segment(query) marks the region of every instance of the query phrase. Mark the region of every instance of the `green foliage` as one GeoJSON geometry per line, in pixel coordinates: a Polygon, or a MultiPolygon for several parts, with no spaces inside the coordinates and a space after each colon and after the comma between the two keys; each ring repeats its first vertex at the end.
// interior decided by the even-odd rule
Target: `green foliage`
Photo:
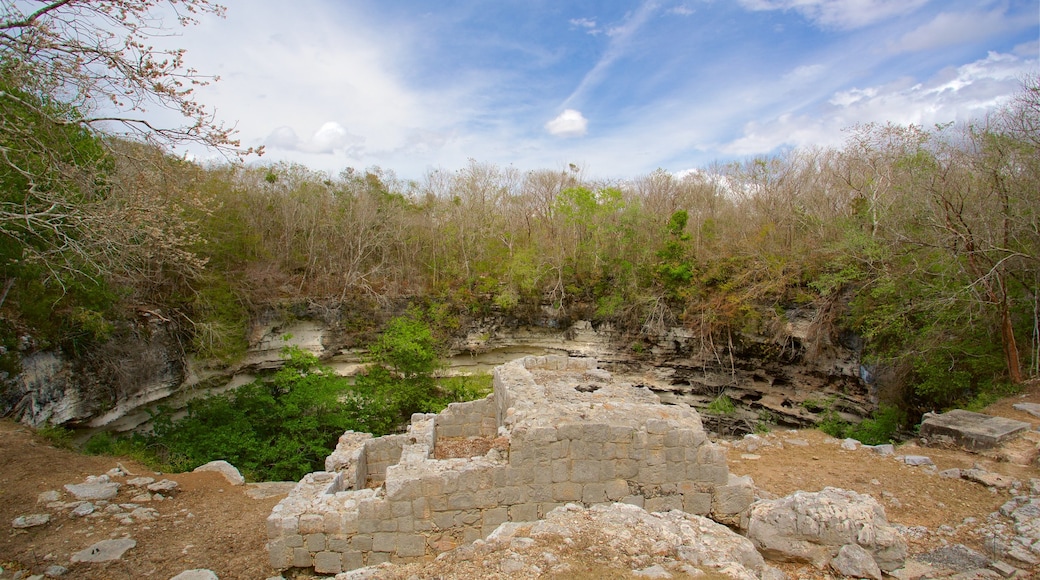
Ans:
{"type": "Polygon", "coordinates": [[[865,419],[857,424],[850,425],[846,430],[844,436],[853,438],[867,445],[878,445],[894,442],[900,430],[906,423],[906,412],[897,407],[883,404],[878,410],[873,413],[871,418],[865,419]]]}
{"type": "Polygon", "coordinates": [[[721,394],[711,401],[706,408],[707,412],[714,415],[730,415],[735,413],[736,409],[735,405],[731,399],[725,394],[721,394]]]}
{"type": "Polygon", "coordinates": [[[72,431],[61,426],[46,425],[36,429],[36,434],[48,441],[54,447],[65,449],[73,448],[72,431]]]}
{"type": "Polygon", "coordinates": [[[248,478],[263,480],[297,480],[309,471],[321,470],[325,456],[333,449],[338,438],[346,429],[367,430],[363,417],[358,417],[356,406],[341,402],[342,398],[350,399],[346,380],[325,367],[318,365],[315,357],[296,348],[286,349],[288,359],[283,367],[272,376],[237,389],[225,395],[217,395],[189,402],[186,417],[175,421],[169,411],[162,411],[153,418],[153,433],[144,439],[146,446],[155,450],[162,462],[178,469],[189,469],[216,459],[225,459],[238,467],[248,478]]]}
{"type": "Polygon", "coordinates": [[[493,391],[493,376],[489,373],[476,375],[446,377],[438,380],[438,387],[444,398],[444,403],[470,401],[484,398],[493,391]]]}
{"type": "Polygon", "coordinates": [[[422,318],[420,313],[413,309],[403,316],[396,317],[389,322],[380,337],[369,349],[370,355],[375,362],[385,367],[402,378],[410,380],[430,380],[434,371],[440,367],[439,357],[431,328],[422,318]]]}
{"type": "Polygon", "coordinates": [[[215,275],[204,278],[202,287],[197,291],[192,308],[194,313],[192,338],[194,351],[202,357],[230,362],[244,354],[247,348],[246,331],[249,320],[248,312],[225,278],[215,275]]]}

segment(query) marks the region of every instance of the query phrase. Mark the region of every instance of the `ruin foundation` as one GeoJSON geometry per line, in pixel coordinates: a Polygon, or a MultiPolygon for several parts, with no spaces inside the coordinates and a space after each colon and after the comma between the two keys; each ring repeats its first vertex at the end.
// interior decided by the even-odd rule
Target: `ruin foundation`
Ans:
{"type": "Polygon", "coordinates": [[[501,523],[538,520],[554,508],[570,503],[590,505],[615,502],[635,504],[651,512],[677,509],[734,525],[754,497],[751,480],[729,475],[724,452],[707,439],[698,414],[686,405],[664,406],[651,391],[616,381],[592,359],[545,356],[519,359],[494,369],[494,393],[483,400],[453,404],[439,414],[415,414],[406,433],[376,438],[347,431],[326,461],[326,471],[308,474],[273,510],[267,521],[269,557],[274,568],[313,568],[318,573],[334,573],[389,561],[406,562],[420,560],[488,536],[501,523]],[[435,460],[437,438],[485,438],[496,443],[484,456],[435,460]]]}

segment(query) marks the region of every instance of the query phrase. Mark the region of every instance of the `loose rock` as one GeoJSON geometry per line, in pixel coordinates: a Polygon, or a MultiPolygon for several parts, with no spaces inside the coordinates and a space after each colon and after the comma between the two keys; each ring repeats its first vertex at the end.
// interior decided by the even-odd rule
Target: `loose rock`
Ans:
{"type": "Polygon", "coordinates": [[[870,578],[874,580],[882,580],[882,574],[880,569],[871,554],[856,544],[848,544],[841,547],[831,563],[832,568],[843,575],[858,578],[870,578]]]}
{"type": "Polygon", "coordinates": [[[182,572],[171,578],[170,580],[218,580],[218,576],[213,571],[206,569],[194,569],[182,572]]]}
{"type": "Polygon", "coordinates": [[[213,461],[198,467],[193,471],[197,472],[214,471],[222,474],[232,486],[244,485],[245,481],[244,478],[236,467],[224,460],[213,461]]]}
{"type": "Polygon", "coordinates": [[[76,484],[67,484],[63,487],[78,500],[106,500],[116,496],[120,487],[120,483],[103,481],[103,482],[76,484]]]}
{"type": "Polygon", "coordinates": [[[136,546],[136,541],[129,538],[116,539],[106,540],[98,542],[83,550],[72,555],[71,562],[88,562],[92,563],[112,561],[120,559],[126,551],[136,546]]]}
{"type": "Polygon", "coordinates": [[[40,526],[48,523],[51,518],[50,514],[32,514],[16,517],[12,522],[12,527],[18,529],[23,529],[40,526]]]}

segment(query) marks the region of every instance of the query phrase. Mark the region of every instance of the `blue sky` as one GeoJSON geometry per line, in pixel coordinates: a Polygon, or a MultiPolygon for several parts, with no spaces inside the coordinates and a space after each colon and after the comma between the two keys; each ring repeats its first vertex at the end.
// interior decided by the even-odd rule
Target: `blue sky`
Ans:
{"type": "Polygon", "coordinates": [[[244,145],[266,145],[265,162],[292,161],[335,173],[346,167],[383,166],[406,178],[418,178],[430,168],[459,169],[471,158],[521,169],[559,169],[576,162],[592,177],[633,177],[660,168],[674,172],[797,146],[841,144],[846,126],[873,121],[925,125],[980,117],[1018,90],[1022,77],[1039,72],[1040,0],[667,0],[619,2],[516,0],[353,0],[226,0],[226,19],[210,18],[168,41],[188,49],[187,62],[202,72],[220,75],[222,81],[199,90],[199,98],[237,126],[244,145]]]}

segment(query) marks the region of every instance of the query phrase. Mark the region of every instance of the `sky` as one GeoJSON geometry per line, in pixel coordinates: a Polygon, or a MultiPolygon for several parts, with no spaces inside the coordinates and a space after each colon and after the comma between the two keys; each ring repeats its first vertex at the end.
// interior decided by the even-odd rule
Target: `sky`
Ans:
{"type": "Polygon", "coordinates": [[[470,159],[526,170],[563,168],[575,163],[593,178],[631,178],[658,169],[674,172],[806,146],[841,146],[849,126],[869,122],[930,125],[980,118],[1018,92],[1025,77],[1040,73],[1040,0],[650,0],[646,1],[492,0],[224,0],[226,18],[210,17],[166,40],[186,49],[186,63],[203,73],[220,75],[220,81],[197,91],[199,100],[216,110],[219,118],[235,125],[244,146],[265,146],[264,163],[297,162],[335,175],[347,167],[392,169],[400,178],[417,179],[432,169],[462,169],[470,159]]]}

